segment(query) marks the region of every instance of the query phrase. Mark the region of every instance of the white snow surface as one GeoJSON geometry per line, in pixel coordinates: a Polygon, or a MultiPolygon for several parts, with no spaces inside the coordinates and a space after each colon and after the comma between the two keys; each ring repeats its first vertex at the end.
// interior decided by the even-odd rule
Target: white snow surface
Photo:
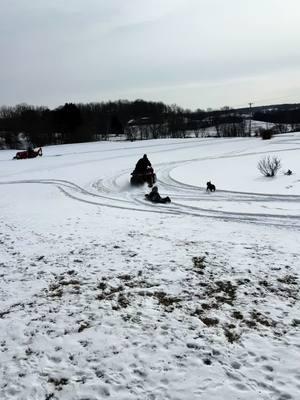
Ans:
{"type": "Polygon", "coordinates": [[[131,400],[210,400],[215,399],[246,400],[279,400],[300,399],[300,315],[299,290],[300,220],[300,133],[280,135],[267,142],[257,138],[155,140],[129,143],[102,142],[44,147],[42,157],[29,160],[12,160],[15,151],[0,151],[0,400],[94,400],[98,399],[131,400]],[[136,162],[144,153],[148,154],[157,174],[159,192],[172,198],[169,205],[155,205],[143,200],[148,187],[132,188],[128,181],[136,162]],[[264,178],[257,169],[257,162],[266,155],[279,156],[283,167],[275,178],[264,178]],[[216,192],[208,194],[205,190],[208,179],[217,186],[216,192]],[[294,172],[290,177],[283,174],[288,168],[294,172]]]}

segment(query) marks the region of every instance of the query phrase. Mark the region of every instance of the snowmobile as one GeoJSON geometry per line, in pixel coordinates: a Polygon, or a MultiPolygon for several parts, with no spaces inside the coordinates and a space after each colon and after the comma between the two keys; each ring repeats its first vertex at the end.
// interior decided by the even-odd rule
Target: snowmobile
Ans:
{"type": "Polygon", "coordinates": [[[134,171],[131,173],[131,177],[130,182],[132,186],[137,186],[142,185],[145,183],[147,183],[149,187],[152,187],[156,181],[156,175],[152,167],[148,167],[145,173],[142,173],[134,171]]]}
{"type": "Polygon", "coordinates": [[[34,149],[30,151],[29,150],[17,152],[13,159],[23,159],[34,158],[38,156],[42,156],[42,149],[41,147],[36,149],[34,149]]]}

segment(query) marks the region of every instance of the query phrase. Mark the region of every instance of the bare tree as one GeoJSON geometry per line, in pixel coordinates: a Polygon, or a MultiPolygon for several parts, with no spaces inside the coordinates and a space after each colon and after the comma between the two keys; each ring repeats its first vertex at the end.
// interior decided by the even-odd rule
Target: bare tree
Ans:
{"type": "Polygon", "coordinates": [[[274,177],[277,173],[278,171],[281,167],[281,163],[280,159],[276,156],[270,157],[271,156],[267,156],[265,157],[259,161],[257,167],[262,174],[266,177],[274,177]]]}

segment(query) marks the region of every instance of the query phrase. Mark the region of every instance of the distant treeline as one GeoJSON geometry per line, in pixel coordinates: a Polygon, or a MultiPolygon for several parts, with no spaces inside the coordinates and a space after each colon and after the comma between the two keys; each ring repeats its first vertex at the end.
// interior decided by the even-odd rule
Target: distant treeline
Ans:
{"type": "MultiPolygon", "coordinates": [[[[15,148],[24,147],[28,144],[39,146],[68,143],[85,142],[97,140],[106,140],[113,135],[120,136],[127,140],[173,137],[185,137],[191,133],[197,137],[206,135],[207,130],[214,127],[217,136],[250,136],[246,123],[249,118],[237,110],[233,110],[228,107],[224,107],[220,110],[212,110],[206,111],[199,109],[195,111],[185,110],[176,105],[167,105],[161,102],[138,100],[132,101],[122,100],[112,102],[108,102],[81,104],[68,103],[52,110],[46,107],[39,107],[23,104],[12,107],[0,107],[0,148],[15,148]]],[[[300,108],[292,109],[288,109],[256,111],[253,117],[262,121],[278,123],[300,123],[300,108]]]]}
{"type": "Polygon", "coordinates": [[[157,117],[162,116],[168,111],[165,105],[161,103],[145,102],[141,101],[131,102],[119,101],[117,102],[79,104],[67,103],[63,106],[51,110],[45,107],[36,107],[25,104],[21,104],[14,107],[4,107],[0,108],[0,136],[4,137],[8,147],[14,147],[14,143],[21,132],[33,143],[39,146],[51,144],[90,141],[96,139],[100,134],[104,139],[106,135],[113,133],[123,134],[125,124],[128,119],[150,114],[157,117]]]}

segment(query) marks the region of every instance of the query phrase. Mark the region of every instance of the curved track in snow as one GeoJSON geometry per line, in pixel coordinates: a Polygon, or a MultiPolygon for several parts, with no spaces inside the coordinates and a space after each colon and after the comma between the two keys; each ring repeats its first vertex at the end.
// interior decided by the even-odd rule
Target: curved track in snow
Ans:
{"type": "MultiPolygon", "coordinates": [[[[234,220],[244,222],[250,222],[262,224],[270,224],[280,226],[291,226],[295,228],[300,228],[300,207],[294,211],[290,209],[291,204],[297,206],[300,202],[300,195],[295,195],[265,194],[246,192],[226,191],[224,190],[213,193],[207,193],[204,188],[191,185],[175,180],[171,175],[172,170],[178,166],[190,162],[188,161],[182,161],[163,164],[156,168],[159,189],[163,196],[169,195],[173,202],[169,205],[164,205],[150,204],[151,208],[159,209],[159,212],[171,212],[181,215],[191,215],[201,217],[219,218],[225,220],[234,220]],[[275,208],[278,202],[280,207],[275,208]],[[246,211],[233,211],[242,209],[246,211]],[[225,205],[230,205],[229,210],[225,205]]],[[[130,171],[128,170],[117,175],[96,181],[92,185],[95,190],[103,196],[115,196],[115,198],[125,200],[129,202],[133,208],[139,206],[145,207],[145,211],[149,211],[149,202],[144,199],[144,193],[148,190],[146,187],[134,189],[124,185],[124,180],[129,177],[130,171]]]]}

